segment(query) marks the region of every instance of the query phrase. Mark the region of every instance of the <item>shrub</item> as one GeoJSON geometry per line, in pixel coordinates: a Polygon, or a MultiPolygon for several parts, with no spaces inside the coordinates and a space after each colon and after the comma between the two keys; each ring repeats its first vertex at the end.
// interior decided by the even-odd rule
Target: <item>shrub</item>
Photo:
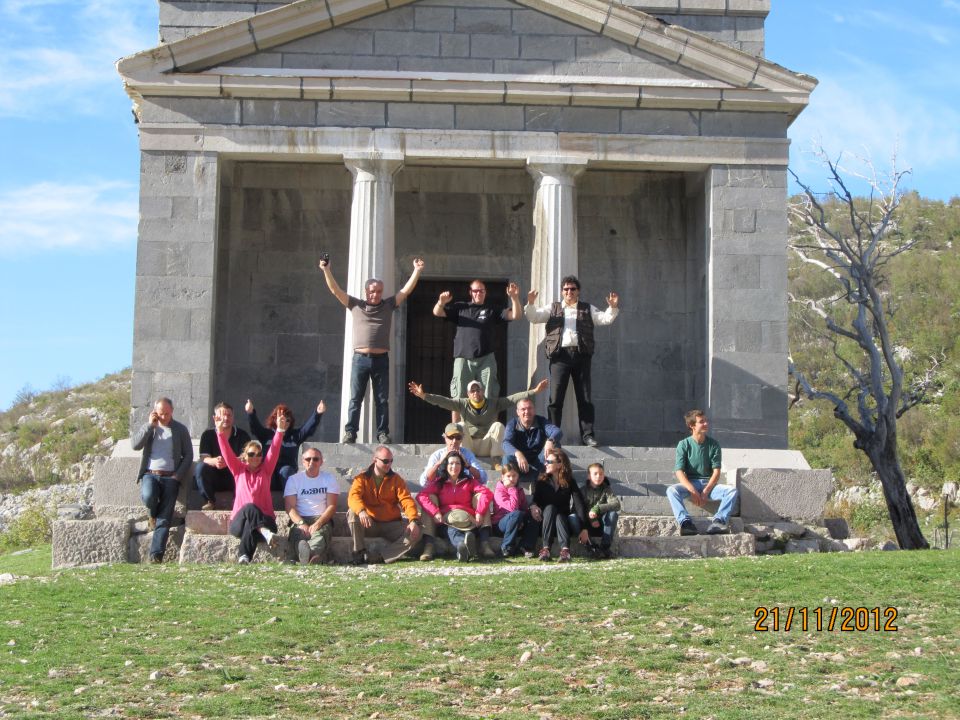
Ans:
{"type": "Polygon", "coordinates": [[[53,511],[46,508],[37,502],[26,507],[17,519],[12,522],[4,532],[0,533],[0,552],[6,552],[39,545],[50,542],[52,537],[53,511]]]}

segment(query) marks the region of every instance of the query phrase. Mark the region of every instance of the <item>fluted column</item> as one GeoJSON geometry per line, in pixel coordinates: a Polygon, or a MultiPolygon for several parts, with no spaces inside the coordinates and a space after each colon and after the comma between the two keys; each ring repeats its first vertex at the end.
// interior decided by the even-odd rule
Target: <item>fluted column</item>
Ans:
{"type": "MultiPolygon", "coordinates": [[[[566,275],[578,273],[577,215],[576,204],[576,180],[586,169],[586,160],[553,157],[549,158],[530,158],[526,167],[535,180],[534,226],[535,232],[531,271],[531,288],[539,291],[538,304],[548,304],[560,299],[560,281],[566,275]]],[[[530,324],[528,351],[528,378],[538,380],[547,376],[547,363],[541,345],[545,332],[545,324],[530,324]]],[[[563,430],[565,437],[580,438],[576,419],[574,394],[570,388],[564,406],[563,430]]],[[[543,414],[547,401],[542,393],[536,397],[539,412],[543,414]]]]}
{"type": "MultiPolygon", "coordinates": [[[[403,156],[398,153],[360,153],[344,157],[345,164],[353,176],[349,253],[346,293],[363,299],[367,279],[376,278],[384,282],[384,296],[388,297],[395,291],[394,177],[403,164],[403,156]]],[[[353,352],[353,323],[347,310],[344,337],[340,422],[341,429],[346,421],[350,395],[350,381],[353,352]]],[[[361,443],[375,440],[375,416],[370,388],[362,409],[358,438],[361,443]]],[[[391,377],[391,394],[395,394],[397,386],[395,378],[391,377]]],[[[391,401],[391,414],[395,413],[396,403],[391,401]]],[[[396,343],[391,340],[391,356],[396,343]]],[[[391,361],[391,376],[394,371],[395,363],[391,361]]],[[[391,416],[391,427],[396,425],[391,416]]],[[[394,338],[398,329],[394,326],[394,338]]]]}

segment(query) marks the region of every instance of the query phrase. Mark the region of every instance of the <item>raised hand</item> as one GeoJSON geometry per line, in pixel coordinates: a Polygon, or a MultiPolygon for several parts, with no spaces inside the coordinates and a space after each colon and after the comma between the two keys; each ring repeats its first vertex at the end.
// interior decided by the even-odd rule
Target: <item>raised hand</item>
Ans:
{"type": "Polygon", "coordinates": [[[408,384],[408,389],[410,393],[423,400],[425,394],[423,390],[422,384],[418,384],[411,380],[408,384]]]}
{"type": "Polygon", "coordinates": [[[539,295],[538,291],[534,290],[530,290],[527,295],[527,305],[533,305],[539,295]]]}
{"type": "Polygon", "coordinates": [[[452,293],[449,291],[445,291],[440,294],[438,300],[438,304],[445,305],[451,302],[452,298],[452,293]]]}
{"type": "Polygon", "coordinates": [[[614,292],[610,292],[606,299],[609,306],[613,308],[617,308],[619,303],[619,299],[618,294],[614,292]]]}
{"type": "Polygon", "coordinates": [[[254,412],[254,406],[251,399],[247,399],[247,400],[244,407],[246,413],[249,414],[254,412]]]}
{"type": "Polygon", "coordinates": [[[326,407],[325,403],[322,399],[318,404],[316,408],[317,415],[318,414],[324,414],[326,411],[326,407]]]}
{"type": "Polygon", "coordinates": [[[509,298],[519,297],[520,290],[518,285],[514,282],[510,282],[506,289],[506,293],[509,298]]]}

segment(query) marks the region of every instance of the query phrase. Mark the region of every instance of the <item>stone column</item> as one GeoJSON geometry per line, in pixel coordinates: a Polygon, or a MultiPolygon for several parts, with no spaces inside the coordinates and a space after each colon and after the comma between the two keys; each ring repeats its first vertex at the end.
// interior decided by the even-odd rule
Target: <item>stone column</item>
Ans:
{"type": "MultiPolygon", "coordinates": [[[[527,168],[535,181],[534,226],[535,232],[531,271],[531,289],[539,290],[537,305],[546,305],[560,299],[560,280],[566,275],[578,273],[578,258],[576,192],[576,180],[586,169],[586,160],[558,157],[528,159],[527,168]]],[[[547,363],[541,344],[545,333],[545,324],[530,324],[528,351],[528,379],[537,381],[548,376],[547,363]]],[[[565,438],[579,440],[575,395],[570,386],[564,404],[563,430],[565,438]]],[[[547,401],[544,393],[536,397],[539,413],[544,413],[547,401]]],[[[525,296],[520,303],[526,304],[525,296]]]]}
{"type": "Polygon", "coordinates": [[[195,438],[206,428],[211,409],[212,355],[214,311],[214,263],[219,229],[220,179],[221,159],[214,153],[145,151],[141,155],[140,218],[136,274],[131,425],[136,428],[146,419],[157,396],[169,396],[175,403],[174,417],[187,426],[195,438]]]}
{"type": "MultiPolygon", "coordinates": [[[[348,273],[345,290],[350,295],[363,298],[366,279],[377,278],[383,281],[385,298],[396,291],[395,280],[394,176],[403,165],[403,155],[398,153],[359,153],[343,157],[353,177],[348,273]]],[[[350,395],[350,382],[353,347],[352,320],[347,310],[344,337],[340,424],[341,429],[346,421],[350,395]]],[[[376,438],[372,389],[368,388],[367,396],[362,409],[358,438],[358,442],[373,442],[376,438]]],[[[396,338],[398,330],[395,315],[391,345],[391,429],[396,426],[395,418],[397,403],[393,401],[398,392],[395,371],[396,338]]]]}
{"type": "Polygon", "coordinates": [[[739,166],[713,166],[706,174],[706,190],[708,199],[707,310],[706,408],[711,420],[711,434],[725,447],[756,448],[787,448],[787,265],[786,168],[739,166]]]}

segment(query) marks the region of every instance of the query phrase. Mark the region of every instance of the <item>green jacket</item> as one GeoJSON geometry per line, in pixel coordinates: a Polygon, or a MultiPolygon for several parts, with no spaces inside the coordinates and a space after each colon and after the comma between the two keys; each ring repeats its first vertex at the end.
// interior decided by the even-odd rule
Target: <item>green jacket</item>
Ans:
{"type": "Polygon", "coordinates": [[[620,511],[621,507],[621,503],[619,499],[613,492],[610,484],[609,479],[605,478],[603,483],[598,487],[594,487],[589,480],[582,486],[581,490],[588,512],[592,511],[600,515],[604,514],[611,511],[620,511]]]}
{"type": "Polygon", "coordinates": [[[488,398],[483,408],[478,411],[470,404],[469,398],[449,398],[442,396],[425,393],[423,399],[429,403],[453,411],[459,412],[467,431],[474,438],[481,438],[486,435],[493,423],[497,422],[499,413],[508,409],[521,400],[533,397],[537,393],[532,390],[528,390],[492,400],[488,398]]]}

